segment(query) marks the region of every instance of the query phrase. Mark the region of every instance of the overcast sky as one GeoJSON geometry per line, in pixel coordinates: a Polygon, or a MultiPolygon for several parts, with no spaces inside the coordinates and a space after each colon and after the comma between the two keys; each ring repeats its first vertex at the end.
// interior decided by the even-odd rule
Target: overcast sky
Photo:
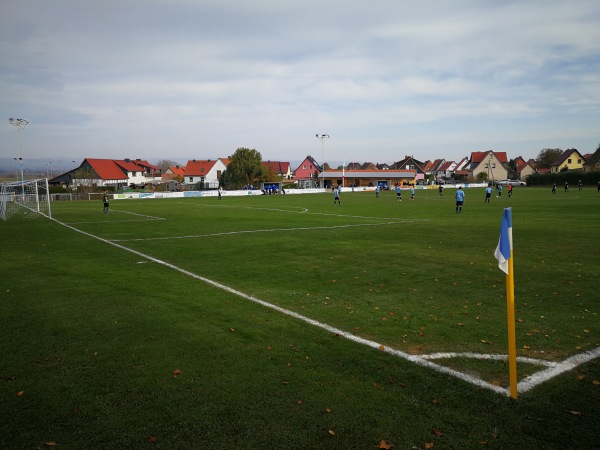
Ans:
{"type": "Polygon", "coordinates": [[[0,126],[0,157],[19,157],[18,130],[9,124],[9,117],[28,119],[29,125],[22,130],[23,157],[82,161],[84,157],[164,159],[185,163],[188,158],[205,159],[228,156],[240,147],[256,148],[266,160],[300,161],[308,154],[322,161],[323,145],[314,135],[324,133],[331,135],[324,145],[325,161],[394,162],[409,154],[422,161],[432,159],[458,160],[474,151],[505,151],[509,157],[535,158],[543,148],[577,148],[582,154],[594,152],[600,143],[600,3],[596,0],[535,1],[459,0],[118,0],[2,1],[0,20],[0,108],[5,125],[0,126]]]}

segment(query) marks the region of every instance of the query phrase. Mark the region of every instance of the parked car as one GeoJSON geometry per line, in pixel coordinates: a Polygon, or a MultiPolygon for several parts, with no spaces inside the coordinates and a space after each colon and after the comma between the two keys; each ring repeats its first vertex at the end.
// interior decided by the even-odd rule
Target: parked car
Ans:
{"type": "Polygon", "coordinates": [[[503,186],[509,186],[507,185],[518,186],[525,186],[526,184],[526,182],[520,180],[516,180],[504,179],[506,180],[501,180],[497,183],[503,186]]]}

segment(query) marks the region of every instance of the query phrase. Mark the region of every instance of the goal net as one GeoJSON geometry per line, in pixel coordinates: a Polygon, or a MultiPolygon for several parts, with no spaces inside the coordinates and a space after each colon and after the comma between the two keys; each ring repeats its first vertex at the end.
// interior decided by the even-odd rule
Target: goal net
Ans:
{"type": "Polygon", "coordinates": [[[9,182],[0,184],[0,219],[5,220],[16,214],[22,214],[27,218],[36,218],[40,216],[51,218],[51,208],[48,184],[48,179],[38,179],[13,182],[9,182]]]}

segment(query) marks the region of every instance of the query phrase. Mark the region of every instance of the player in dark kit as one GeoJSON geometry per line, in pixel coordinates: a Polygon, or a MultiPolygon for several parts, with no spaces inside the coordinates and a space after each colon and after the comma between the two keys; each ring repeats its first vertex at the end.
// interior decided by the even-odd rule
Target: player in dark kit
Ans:
{"type": "Polygon", "coordinates": [[[106,189],[103,195],[103,206],[104,204],[103,210],[104,214],[109,214],[109,203],[108,192],[106,189]]]}

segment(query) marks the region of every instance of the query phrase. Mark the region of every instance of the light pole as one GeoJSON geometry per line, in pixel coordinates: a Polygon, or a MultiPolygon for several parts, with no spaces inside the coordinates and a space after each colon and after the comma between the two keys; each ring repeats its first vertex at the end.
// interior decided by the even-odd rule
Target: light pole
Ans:
{"type": "Polygon", "coordinates": [[[326,140],[330,137],[328,134],[316,134],[317,139],[321,140],[322,146],[322,169],[321,173],[322,177],[322,187],[325,188],[324,177],[324,173],[325,169],[324,164],[325,164],[324,155],[324,144],[326,140]]]}
{"type": "Polygon", "coordinates": [[[28,121],[24,119],[18,119],[10,118],[9,123],[14,126],[17,127],[19,136],[20,161],[21,181],[24,185],[24,180],[23,159],[23,154],[21,140],[21,129],[27,125],[28,121]]]}
{"type": "Polygon", "coordinates": [[[493,169],[495,168],[495,164],[493,163],[492,162],[492,154],[490,154],[489,157],[489,161],[487,165],[488,167],[488,182],[490,179],[490,174],[491,176],[492,184],[495,184],[493,169]]]}

